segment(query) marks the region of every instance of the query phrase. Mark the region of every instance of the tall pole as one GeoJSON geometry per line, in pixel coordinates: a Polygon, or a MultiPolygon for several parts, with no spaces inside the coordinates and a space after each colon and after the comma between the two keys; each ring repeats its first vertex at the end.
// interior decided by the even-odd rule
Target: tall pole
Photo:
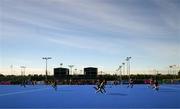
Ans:
{"type": "Polygon", "coordinates": [[[125,76],[125,63],[122,63],[123,71],[122,75],[123,73],[125,76]]]}
{"type": "Polygon", "coordinates": [[[119,66],[118,69],[116,70],[117,71],[117,73],[120,73],[116,75],[119,77],[120,80],[120,82],[122,86],[122,66],[119,66]],[[119,75],[119,76],[118,75],[119,75]]]}
{"type": "Polygon", "coordinates": [[[25,68],[27,67],[23,66],[20,66],[21,70],[22,82],[25,81],[25,76],[24,78],[25,74],[25,68]]]}
{"type": "Polygon", "coordinates": [[[71,69],[75,66],[73,65],[68,65],[71,71],[72,76],[73,74],[73,69],[71,69]]]}
{"type": "Polygon", "coordinates": [[[75,69],[75,76],[77,73],[77,69],[75,69]]]}
{"type": "MultiPolygon", "coordinates": [[[[125,75],[125,63],[123,61],[122,66],[122,70],[123,68],[122,75],[124,75],[125,75]]],[[[123,76],[122,76],[122,80],[123,80],[123,76]]]]}
{"type": "Polygon", "coordinates": [[[25,66],[21,66],[21,76],[25,76],[25,69],[26,67],[25,66]]]}
{"type": "Polygon", "coordinates": [[[176,65],[173,65],[173,70],[174,80],[176,80],[176,65]]]}
{"type": "Polygon", "coordinates": [[[121,86],[122,84],[122,66],[119,66],[120,76],[121,86]]]}
{"type": "Polygon", "coordinates": [[[131,57],[127,57],[126,59],[127,63],[127,73],[130,81],[130,61],[131,57]]]}
{"type": "Polygon", "coordinates": [[[46,77],[45,78],[47,82],[48,71],[47,70],[47,60],[49,59],[53,59],[50,57],[44,57],[41,59],[45,59],[46,65],[46,70],[45,71],[46,77]]]}
{"type": "Polygon", "coordinates": [[[80,74],[82,74],[82,70],[80,70],[80,74]]]}
{"type": "Polygon", "coordinates": [[[10,65],[11,70],[11,74],[9,75],[13,75],[13,65],[10,65]]]}
{"type": "Polygon", "coordinates": [[[169,68],[169,73],[171,76],[172,72],[172,67],[174,66],[170,65],[169,68]]]}

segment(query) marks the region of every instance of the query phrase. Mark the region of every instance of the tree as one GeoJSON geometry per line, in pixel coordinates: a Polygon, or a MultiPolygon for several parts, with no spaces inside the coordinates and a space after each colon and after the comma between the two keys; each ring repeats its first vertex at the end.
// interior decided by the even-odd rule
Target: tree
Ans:
{"type": "Polygon", "coordinates": [[[4,77],[4,75],[2,74],[0,74],[0,77],[4,77]]]}

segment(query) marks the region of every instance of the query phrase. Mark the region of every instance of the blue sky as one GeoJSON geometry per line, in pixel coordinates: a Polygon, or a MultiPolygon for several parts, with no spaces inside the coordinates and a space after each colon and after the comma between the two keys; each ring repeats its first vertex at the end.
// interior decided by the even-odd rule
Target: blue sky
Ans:
{"type": "MultiPolygon", "coordinates": [[[[59,63],[64,63],[65,68],[70,64],[76,65],[74,67],[80,69],[88,66],[101,67],[102,70],[107,71],[115,71],[120,64],[125,61],[126,56],[132,56],[131,62],[132,70],[158,69],[162,69],[174,64],[180,64],[180,1],[178,0],[42,0],[0,0],[0,42],[1,40],[0,47],[0,69],[8,68],[12,65],[17,68],[22,65],[25,65],[33,71],[33,69],[44,69],[44,60],[40,59],[44,56],[50,56],[53,58],[49,62],[49,69],[59,66],[59,63]]],[[[0,71],[4,73],[6,71],[0,71]]]]}

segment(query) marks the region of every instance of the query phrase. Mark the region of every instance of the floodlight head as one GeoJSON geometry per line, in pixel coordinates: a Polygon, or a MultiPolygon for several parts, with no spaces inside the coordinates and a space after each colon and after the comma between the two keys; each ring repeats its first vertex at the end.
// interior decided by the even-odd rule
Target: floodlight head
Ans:
{"type": "Polygon", "coordinates": [[[27,68],[25,66],[21,66],[21,68],[27,68]]]}
{"type": "Polygon", "coordinates": [[[47,57],[47,59],[53,59],[51,57],[47,57]]]}
{"type": "Polygon", "coordinates": [[[127,56],[126,61],[128,61],[132,58],[130,57],[128,57],[127,56]]]}
{"type": "Polygon", "coordinates": [[[130,59],[127,57],[126,60],[127,61],[130,59]]]}
{"type": "Polygon", "coordinates": [[[75,66],[73,65],[67,65],[71,68],[75,66]]]}
{"type": "Polygon", "coordinates": [[[50,57],[44,57],[41,59],[47,59],[45,60],[52,59],[51,57],[50,57]]]}
{"type": "Polygon", "coordinates": [[[122,63],[122,65],[125,65],[125,63],[122,63]]]}

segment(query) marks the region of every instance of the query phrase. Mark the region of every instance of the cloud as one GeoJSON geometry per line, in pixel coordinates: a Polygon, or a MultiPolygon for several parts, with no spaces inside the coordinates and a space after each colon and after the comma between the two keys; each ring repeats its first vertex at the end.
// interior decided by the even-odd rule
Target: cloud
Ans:
{"type": "Polygon", "coordinates": [[[100,52],[111,53],[109,54],[114,53],[118,53],[115,51],[119,50],[117,49],[117,45],[112,42],[108,42],[108,40],[103,39],[99,38],[87,37],[82,36],[68,35],[63,34],[57,37],[46,37],[46,38],[49,42],[59,44],[70,47],[83,49],[94,50],[100,52]]]}
{"type": "MultiPolygon", "coordinates": [[[[168,9],[164,8],[160,10],[158,6],[147,9],[144,7],[140,6],[141,3],[135,5],[131,2],[123,3],[123,2],[118,4],[118,8],[115,4],[110,4],[106,2],[92,1],[84,1],[80,0],[77,2],[67,1],[63,1],[63,2],[67,8],[70,12],[69,14],[71,17],[71,13],[76,13],[76,14],[80,16],[74,16],[74,14],[72,16],[72,20],[78,18],[80,19],[80,22],[74,21],[76,22],[83,25],[92,26],[93,28],[93,25],[88,23],[89,22],[95,24],[95,25],[99,30],[101,25],[102,27],[106,27],[104,28],[100,28],[106,30],[110,30],[112,32],[118,32],[116,31],[124,32],[128,32],[139,34],[143,33],[147,35],[147,34],[151,34],[152,36],[153,38],[154,34],[162,35],[171,34],[175,32],[175,33],[179,32],[176,30],[179,29],[178,24],[174,23],[176,24],[173,28],[170,26],[164,25],[167,23],[165,19],[168,17],[166,16],[162,16],[157,15],[162,13],[160,12],[164,12],[163,14],[169,15],[170,12],[172,17],[176,14],[175,18],[180,15],[176,10],[171,10],[165,11],[168,9]],[[86,23],[82,22],[86,20],[86,23]]],[[[180,21],[177,19],[173,20],[172,18],[171,21],[180,21]]],[[[170,5],[169,5],[168,4],[169,8],[174,7],[170,5]]],[[[153,5],[154,1],[153,3],[152,1],[150,5],[153,5]]],[[[163,1],[160,2],[164,3],[163,1]]],[[[143,35],[139,36],[142,37],[142,36],[143,35]]]]}
{"type": "MultiPolygon", "coordinates": [[[[123,1],[115,0],[111,1],[107,0],[76,0],[76,2],[73,0],[44,0],[43,2],[40,0],[18,0],[14,1],[10,0],[3,0],[0,2],[1,6],[1,13],[0,17],[1,25],[1,31],[0,31],[4,44],[7,48],[3,48],[5,51],[13,48],[8,48],[9,47],[7,42],[12,42],[17,44],[17,46],[26,40],[30,41],[29,46],[33,45],[36,40],[40,46],[43,42],[46,48],[55,43],[73,49],[75,48],[85,50],[91,50],[114,55],[108,58],[116,57],[117,58],[122,56],[133,55],[139,57],[151,58],[148,60],[155,60],[154,57],[161,58],[159,61],[170,60],[174,60],[171,62],[176,62],[179,58],[180,26],[180,17],[179,8],[180,2],[175,0],[174,1],[166,0],[135,0],[137,1],[127,0],[123,1]]],[[[48,49],[54,50],[54,48],[50,48],[48,49]]]]}
{"type": "MultiPolygon", "coordinates": [[[[116,4],[110,3],[106,1],[105,2],[94,0],[90,1],[78,0],[75,3],[71,0],[66,1],[62,0],[57,0],[50,1],[52,0],[47,0],[43,2],[36,0],[38,1],[32,0],[34,1],[23,1],[22,3],[18,2],[16,7],[9,7],[13,4],[8,4],[9,2],[4,6],[4,10],[8,12],[3,14],[3,16],[13,18],[24,22],[42,27],[47,27],[52,29],[65,30],[71,29],[71,31],[85,31],[90,30],[102,32],[101,31],[122,33],[134,35],[133,37],[153,37],[158,34],[162,37],[168,37],[169,35],[178,33],[179,27],[179,21],[177,16],[179,16],[178,12],[175,9],[171,10],[167,10],[175,5],[167,5],[170,7],[167,9],[164,8],[160,10],[158,6],[148,9],[145,8],[139,4],[135,4],[135,5],[130,2],[125,2],[119,3],[117,7],[116,4]],[[170,15],[169,17],[166,15],[170,15]]],[[[166,6],[165,2],[161,1],[161,5],[164,4],[162,7],[166,6]]],[[[152,6],[154,2],[150,2],[152,6]]]]}

